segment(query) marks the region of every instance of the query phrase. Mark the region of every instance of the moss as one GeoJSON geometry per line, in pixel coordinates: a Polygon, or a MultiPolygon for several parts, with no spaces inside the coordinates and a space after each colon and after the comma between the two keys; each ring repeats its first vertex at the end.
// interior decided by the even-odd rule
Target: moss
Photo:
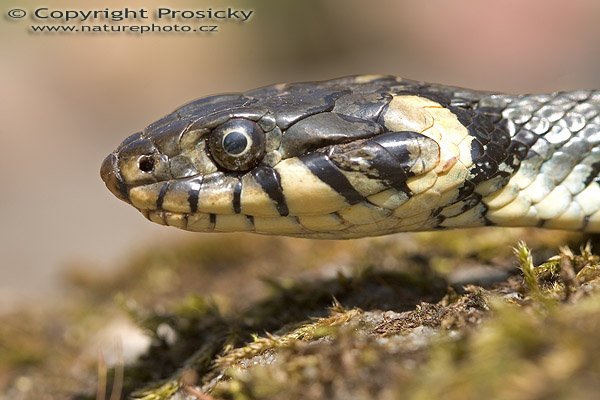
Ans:
{"type": "MultiPolygon", "coordinates": [[[[573,294],[583,289],[577,280],[564,280],[560,274],[554,274],[555,283],[538,281],[550,264],[543,264],[539,269],[533,266],[529,251],[523,243],[517,249],[523,273],[523,279],[516,284],[509,282],[491,290],[472,287],[463,295],[457,297],[451,294],[435,304],[421,304],[412,311],[386,317],[375,327],[360,323],[366,314],[358,314],[339,329],[331,333],[328,341],[314,341],[308,344],[290,346],[280,351],[272,364],[233,369],[228,372],[230,380],[225,380],[213,391],[218,397],[238,399],[353,398],[406,398],[417,399],[444,398],[454,399],[477,398],[529,399],[548,398],[583,398],[592,396],[599,389],[600,347],[596,339],[600,331],[600,295],[585,289],[587,294],[575,303],[564,296],[561,301],[547,301],[568,288],[573,294]],[[416,333],[420,338],[420,345],[408,339],[416,333]]],[[[598,258],[585,247],[579,256],[563,248],[558,257],[568,261],[576,273],[599,269],[598,258]]]]}
{"type": "Polygon", "coordinates": [[[434,235],[403,236],[402,247],[393,237],[351,242],[319,242],[233,236],[184,243],[173,249],[156,249],[134,257],[117,277],[85,280],[77,273],[69,274],[73,287],[72,304],[46,313],[40,322],[21,313],[19,326],[30,334],[21,336],[14,330],[0,330],[4,354],[17,354],[2,365],[9,371],[8,389],[13,398],[39,398],[50,393],[59,398],[79,387],[78,399],[95,399],[98,360],[95,354],[82,358],[90,333],[125,312],[151,339],[151,347],[136,361],[125,366],[122,387],[118,368],[106,373],[106,387],[121,387],[123,396],[151,400],[209,397],[230,399],[361,398],[560,398],[589,397],[599,389],[600,349],[596,339],[600,331],[600,259],[582,237],[550,238],[547,243],[570,242],[577,251],[562,246],[557,252],[546,245],[544,235],[530,237],[535,251],[520,243],[513,257],[507,237],[487,236],[496,238],[497,253],[485,239],[469,241],[473,233],[455,233],[454,244],[433,243],[434,235]],[[474,265],[501,268],[507,273],[496,284],[449,286],[446,274],[474,265]],[[76,364],[83,373],[69,385],[49,371],[71,371],[76,364]],[[22,378],[44,383],[40,388],[24,390],[22,378]],[[56,351],[65,337],[74,339],[56,351]],[[30,349],[29,356],[14,345],[30,349]]]}

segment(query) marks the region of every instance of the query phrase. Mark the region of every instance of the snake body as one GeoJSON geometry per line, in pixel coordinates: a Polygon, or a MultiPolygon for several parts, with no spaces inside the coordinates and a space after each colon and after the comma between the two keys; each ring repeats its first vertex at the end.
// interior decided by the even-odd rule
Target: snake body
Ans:
{"type": "Polygon", "coordinates": [[[510,95],[482,92],[385,76],[356,76],[326,81],[274,85],[242,93],[218,95],[190,102],[130,137],[104,160],[100,173],[108,188],[118,197],[137,208],[151,221],[193,231],[241,231],[315,238],[351,238],[400,232],[483,226],[534,226],[548,228],[600,232],[600,90],[586,90],[528,95],[510,95]]]}

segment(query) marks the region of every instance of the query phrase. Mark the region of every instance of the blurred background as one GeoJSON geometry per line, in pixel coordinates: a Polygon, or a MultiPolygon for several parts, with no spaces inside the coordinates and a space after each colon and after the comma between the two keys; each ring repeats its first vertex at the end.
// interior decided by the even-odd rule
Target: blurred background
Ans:
{"type": "MultiPolygon", "coordinates": [[[[48,0],[44,1],[2,1],[0,24],[0,88],[0,191],[0,313],[19,302],[60,296],[62,274],[74,264],[95,271],[117,270],[125,257],[153,244],[159,247],[197,235],[148,223],[136,210],[112,197],[99,178],[100,162],[122,139],[189,100],[215,93],[245,90],[277,82],[329,79],[343,75],[369,73],[393,74],[409,78],[497,91],[524,92],[599,86],[600,46],[600,3],[592,0],[498,0],[490,3],[473,0],[442,1],[342,0],[287,2],[271,0],[255,1],[162,1],[160,6],[176,9],[235,8],[255,11],[251,19],[244,23],[217,21],[219,32],[210,34],[176,33],[106,33],[88,34],[30,33],[28,27],[34,22],[28,18],[13,21],[5,15],[12,7],[30,11],[42,6],[56,9],[155,8],[151,1],[88,1],[74,8],[71,1],[48,0]]],[[[201,21],[176,22],[199,26],[201,21]]]]}

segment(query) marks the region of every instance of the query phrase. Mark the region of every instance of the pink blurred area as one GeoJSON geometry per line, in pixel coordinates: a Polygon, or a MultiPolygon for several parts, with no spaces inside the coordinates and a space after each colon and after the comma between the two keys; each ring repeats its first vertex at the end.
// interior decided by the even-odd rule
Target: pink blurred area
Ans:
{"type": "MultiPolygon", "coordinates": [[[[77,263],[96,269],[118,268],[124,257],[153,243],[161,246],[194,235],[149,223],[132,208],[118,201],[105,189],[98,173],[101,160],[123,139],[186,101],[214,93],[248,89],[276,82],[323,79],[358,73],[387,73],[411,78],[493,90],[532,91],[598,86],[598,51],[600,3],[590,0],[498,0],[494,2],[467,0],[394,1],[338,0],[300,2],[266,1],[193,2],[170,0],[160,4],[175,9],[200,9],[229,7],[254,10],[254,16],[246,23],[220,22],[218,34],[153,33],[142,35],[119,33],[89,34],[29,34],[30,20],[0,19],[0,88],[1,182],[0,213],[0,304],[60,293],[60,272],[65,265],[77,263]]],[[[3,1],[2,14],[15,7],[30,10],[43,6],[56,9],[157,8],[155,1],[97,1],[77,2],[3,1]]]]}

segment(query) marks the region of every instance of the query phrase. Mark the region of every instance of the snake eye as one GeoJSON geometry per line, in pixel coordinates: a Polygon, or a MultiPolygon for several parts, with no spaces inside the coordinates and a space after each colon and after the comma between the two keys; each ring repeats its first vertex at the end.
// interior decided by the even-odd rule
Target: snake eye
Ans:
{"type": "Polygon", "coordinates": [[[211,156],[219,166],[228,170],[241,172],[249,170],[261,160],[265,153],[265,134],[262,130],[255,122],[241,118],[237,118],[230,120],[214,129],[209,138],[208,145],[211,156]]]}

